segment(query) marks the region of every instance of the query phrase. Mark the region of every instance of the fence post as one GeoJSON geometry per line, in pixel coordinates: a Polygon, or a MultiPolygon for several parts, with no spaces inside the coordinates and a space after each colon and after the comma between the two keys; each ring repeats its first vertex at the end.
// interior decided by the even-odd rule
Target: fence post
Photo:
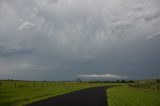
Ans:
{"type": "Polygon", "coordinates": [[[28,86],[26,81],[25,87],[27,87],[28,86]]]}
{"type": "Polygon", "coordinates": [[[15,88],[16,86],[16,80],[15,82],[15,88]]]}

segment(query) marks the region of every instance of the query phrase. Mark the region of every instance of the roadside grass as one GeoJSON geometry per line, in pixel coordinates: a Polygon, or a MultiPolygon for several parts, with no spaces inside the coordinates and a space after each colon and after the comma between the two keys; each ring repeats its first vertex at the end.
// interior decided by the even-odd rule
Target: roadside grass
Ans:
{"type": "Polygon", "coordinates": [[[58,95],[67,93],[82,89],[86,88],[100,86],[111,85],[113,84],[101,83],[86,83],[68,82],[32,82],[16,81],[18,82],[12,81],[0,81],[1,82],[0,89],[0,106],[20,106],[34,102],[40,100],[44,99],[58,95]]]}
{"type": "Polygon", "coordinates": [[[116,86],[108,89],[107,92],[108,102],[109,106],[160,106],[160,91],[148,90],[149,89],[135,88],[129,87],[126,85],[122,85],[124,86],[116,86]]]}

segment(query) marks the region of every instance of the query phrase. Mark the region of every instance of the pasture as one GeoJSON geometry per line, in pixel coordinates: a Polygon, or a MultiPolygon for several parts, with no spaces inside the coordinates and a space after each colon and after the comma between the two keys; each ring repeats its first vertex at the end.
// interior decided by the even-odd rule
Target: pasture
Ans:
{"type": "Polygon", "coordinates": [[[45,99],[59,95],[68,93],[82,89],[99,86],[114,86],[114,87],[109,88],[107,91],[108,102],[109,106],[156,106],[160,106],[160,102],[159,100],[160,96],[160,92],[157,88],[157,85],[159,88],[159,83],[151,81],[135,81],[135,83],[127,83],[103,82],[89,82],[57,82],[37,81],[17,81],[11,80],[13,81],[7,80],[0,80],[0,106],[21,106],[27,104],[33,103],[33,102],[45,99]],[[120,85],[119,86],[115,86],[116,85],[120,85]]]}
{"type": "Polygon", "coordinates": [[[110,88],[107,91],[107,93],[109,106],[160,106],[160,91],[156,91],[156,90],[140,88],[130,87],[128,85],[124,85],[122,86],[118,86],[110,88]]]}

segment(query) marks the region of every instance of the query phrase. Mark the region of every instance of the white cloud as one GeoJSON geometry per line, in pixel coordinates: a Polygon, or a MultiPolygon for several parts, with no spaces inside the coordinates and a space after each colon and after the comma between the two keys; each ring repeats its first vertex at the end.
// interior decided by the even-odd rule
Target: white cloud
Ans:
{"type": "Polygon", "coordinates": [[[89,75],[79,75],[79,77],[86,78],[102,78],[115,79],[126,79],[127,77],[128,76],[123,76],[112,74],[91,74],[89,75]]]}
{"type": "Polygon", "coordinates": [[[146,38],[148,39],[151,39],[156,37],[160,37],[160,32],[158,33],[154,33],[156,34],[150,35],[146,38]]]}
{"type": "Polygon", "coordinates": [[[23,21],[19,27],[18,26],[18,30],[28,29],[34,26],[35,26],[35,24],[29,21],[25,20],[25,22],[23,19],[23,21]]]}

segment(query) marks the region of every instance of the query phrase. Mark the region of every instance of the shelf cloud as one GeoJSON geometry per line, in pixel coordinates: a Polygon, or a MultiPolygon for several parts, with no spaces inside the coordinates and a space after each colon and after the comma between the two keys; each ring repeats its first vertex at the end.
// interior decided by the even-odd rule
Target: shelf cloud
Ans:
{"type": "Polygon", "coordinates": [[[91,74],[89,75],[80,75],[77,77],[86,78],[101,78],[114,79],[126,79],[127,77],[128,76],[123,76],[112,74],[91,74]]]}

